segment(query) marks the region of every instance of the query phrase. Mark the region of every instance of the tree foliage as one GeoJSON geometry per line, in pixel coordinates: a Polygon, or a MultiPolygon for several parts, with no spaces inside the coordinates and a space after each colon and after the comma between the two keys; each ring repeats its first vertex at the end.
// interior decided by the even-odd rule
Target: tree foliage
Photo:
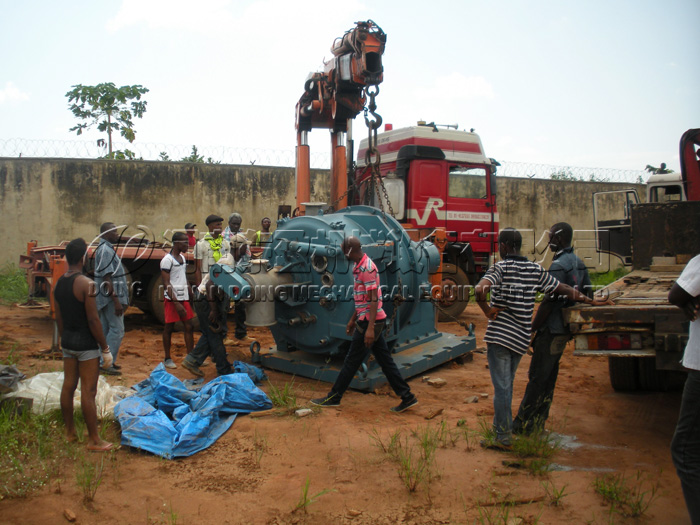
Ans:
{"type": "MultiPolygon", "coordinates": [[[[214,164],[220,164],[222,161],[214,161],[210,156],[205,160],[203,156],[199,155],[197,147],[193,144],[191,154],[181,159],[180,158],[180,162],[203,163],[214,164]]],[[[161,153],[161,160],[170,160],[165,153],[161,153]],[[166,158],[162,158],[164,154],[166,158]]]]}
{"type": "Polygon", "coordinates": [[[551,180],[569,181],[584,182],[610,182],[610,179],[607,177],[602,177],[593,173],[589,174],[588,178],[581,176],[577,177],[573,175],[571,171],[567,169],[562,169],[562,170],[554,172],[549,176],[551,180]]]}
{"type": "Polygon", "coordinates": [[[149,90],[140,85],[124,86],[117,88],[114,83],[100,83],[95,86],[74,85],[72,90],[66,93],[70,109],[74,116],[82,121],[68,131],[75,131],[80,136],[84,130],[96,125],[99,132],[107,132],[108,137],[106,143],[104,139],[98,140],[98,145],[108,147],[108,153],[104,158],[114,158],[112,134],[117,131],[127,140],[131,143],[135,140],[134,119],[142,117],[146,110],[147,101],[141,99],[149,90]]]}

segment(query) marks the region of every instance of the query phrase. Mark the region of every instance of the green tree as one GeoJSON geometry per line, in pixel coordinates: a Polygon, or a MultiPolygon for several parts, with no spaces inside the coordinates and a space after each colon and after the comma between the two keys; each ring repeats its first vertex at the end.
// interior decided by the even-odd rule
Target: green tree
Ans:
{"type": "MultiPolygon", "coordinates": [[[[149,90],[140,85],[124,86],[117,88],[114,83],[100,83],[95,86],[74,85],[72,90],[65,94],[70,104],[69,108],[75,117],[84,121],[69,129],[81,135],[83,131],[97,124],[98,131],[107,133],[108,137],[107,141],[108,151],[106,158],[114,158],[112,135],[114,131],[119,131],[121,135],[131,143],[135,140],[135,133],[133,119],[142,117],[146,110],[147,101],[141,99],[149,90]]],[[[105,139],[99,139],[98,145],[105,146],[105,139]]]]}
{"type": "MultiPolygon", "coordinates": [[[[180,158],[180,162],[205,163],[204,157],[198,154],[198,148],[193,144],[191,154],[181,159],[180,158]]],[[[169,156],[163,151],[160,155],[160,160],[166,161],[170,160],[169,156]]],[[[206,161],[207,164],[220,164],[222,161],[215,161],[209,156],[206,161]]]]}
{"type": "Polygon", "coordinates": [[[577,178],[573,175],[569,169],[563,169],[558,171],[551,173],[549,178],[553,180],[572,181],[578,181],[582,179],[577,178]]]}

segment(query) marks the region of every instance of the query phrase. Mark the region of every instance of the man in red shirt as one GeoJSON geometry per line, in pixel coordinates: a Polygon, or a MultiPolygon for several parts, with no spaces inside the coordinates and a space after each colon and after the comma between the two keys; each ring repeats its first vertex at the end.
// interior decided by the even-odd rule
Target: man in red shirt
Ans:
{"type": "Polygon", "coordinates": [[[349,237],[344,240],[341,248],[347,259],[355,263],[353,271],[354,283],[353,287],[355,306],[354,312],[346,328],[346,334],[353,334],[352,341],[341,370],[330,392],[324,397],[310,400],[312,404],[323,407],[337,407],[356,373],[370,351],[374,354],[376,360],[393,390],[402,400],[400,404],[390,409],[394,412],[401,412],[418,404],[418,401],[401,375],[391,355],[383,335],[386,317],[379,294],[380,281],[375,263],[363,252],[360,240],[355,237],[349,237]]]}
{"type": "Polygon", "coordinates": [[[188,245],[188,250],[193,250],[197,242],[197,237],[196,239],[195,232],[196,224],[192,223],[187,223],[185,226],[185,230],[187,235],[188,245]]]}

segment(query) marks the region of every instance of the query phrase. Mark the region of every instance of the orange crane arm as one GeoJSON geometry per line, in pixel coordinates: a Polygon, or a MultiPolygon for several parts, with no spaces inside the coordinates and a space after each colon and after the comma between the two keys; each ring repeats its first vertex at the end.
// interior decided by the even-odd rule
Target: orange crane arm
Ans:
{"type": "MultiPolygon", "coordinates": [[[[367,86],[377,85],[383,81],[382,57],[386,41],[386,35],[372,20],[357,22],[355,27],[333,42],[331,49],[334,57],[324,64],[324,71],[311,74],[304,84],[304,92],[296,106],[297,153],[296,162],[296,204],[304,214],[304,204],[310,200],[310,155],[307,134],[315,128],[326,128],[331,130],[331,201],[335,202],[347,192],[347,153],[343,138],[348,129],[348,124],[364,107],[366,100],[364,91],[367,86]]],[[[345,207],[347,199],[343,198],[337,207],[345,207]]]]}

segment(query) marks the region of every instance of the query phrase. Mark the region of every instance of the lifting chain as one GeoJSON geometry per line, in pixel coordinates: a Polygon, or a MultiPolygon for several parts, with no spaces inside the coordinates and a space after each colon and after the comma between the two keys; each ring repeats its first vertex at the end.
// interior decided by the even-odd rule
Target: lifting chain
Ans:
{"type": "Polygon", "coordinates": [[[349,184],[347,190],[327,207],[326,213],[333,213],[337,212],[336,207],[340,201],[344,199],[355,187],[354,181],[353,183],[349,184]]]}
{"type": "Polygon", "coordinates": [[[448,313],[445,309],[441,307],[438,300],[432,299],[430,300],[436,308],[441,312],[450,318],[459,325],[471,332],[473,330],[469,327],[473,323],[468,323],[461,321],[456,317],[448,313]]]}
{"type": "Polygon", "coordinates": [[[389,321],[386,325],[384,332],[385,337],[388,336],[392,326],[396,318],[397,313],[400,306],[406,299],[400,294],[396,294],[393,298],[393,303],[394,307],[393,310],[392,315],[389,321]]]}
{"type": "Polygon", "coordinates": [[[368,129],[368,147],[365,156],[365,161],[366,165],[370,170],[370,185],[369,194],[376,193],[381,211],[385,214],[384,205],[384,201],[386,201],[390,214],[393,218],[395,214],[381,176],[380,168],[381,158],[377,145],[377,131],[382,123],[382,117],[376,111],[377,108],[375,98],[379,93],[379,87],[375,85],[373,91],[371,86],[366,86],[365,91],[366,96],[369,100],[369,104],[364,109],[364,116],[366,125],[368,129]],[[368,117],[368,114],[372,114],[373,120],[368,117]]]}

